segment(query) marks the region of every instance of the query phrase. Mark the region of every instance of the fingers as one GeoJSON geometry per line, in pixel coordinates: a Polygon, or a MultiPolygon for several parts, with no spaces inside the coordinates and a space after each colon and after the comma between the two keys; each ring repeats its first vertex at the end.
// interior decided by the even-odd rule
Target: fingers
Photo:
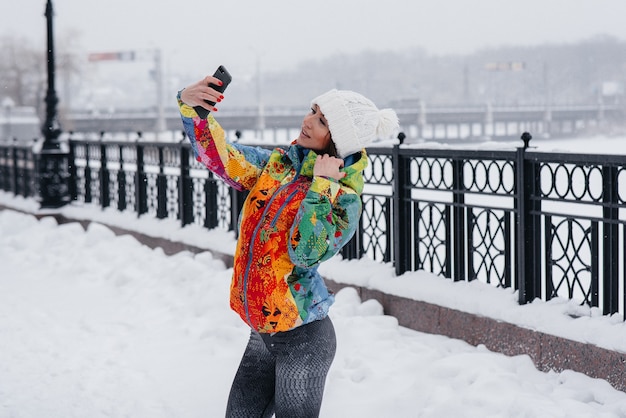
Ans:
{"type": "Polygon", "coordinates": [[[344,162],[342,159],[330,156],[327,154],[322,155],[317,155],[316,162],[314,168],[314,175],[330,177],[339,180],[343,178],[348,174],[339,170],[344,167],[344,162]]]}
{"type": "Polygon", "coordinates": [[[217,78],[212,76],[208,76],[204,79],[207,80],[206,84],[212,84],[216,86],[222,86],[223,84],[223,82],[217,78]]]}
{"type": "Polygon", "coordinates": [[[200,106],[211,111],[215,111],[218,109],[205,102],[208,101],[215,103],[221,102],[224,98],[223,94],[208,85],[211,83],[217,84],[222,82],[211,75],[206,77],[184,89],[181,94],[181,100],[186,104],[190,106],[200,106]]]}
{"type": "Polygon", "coordinates": [[[339,168],[343,168],[344,164],[343,160],[339,158],[331,156],[328,154],[322,154],[324,155],[319,155],[318,154],[316,163],[322,161],[326,164],[336,166],[339,168]]]}

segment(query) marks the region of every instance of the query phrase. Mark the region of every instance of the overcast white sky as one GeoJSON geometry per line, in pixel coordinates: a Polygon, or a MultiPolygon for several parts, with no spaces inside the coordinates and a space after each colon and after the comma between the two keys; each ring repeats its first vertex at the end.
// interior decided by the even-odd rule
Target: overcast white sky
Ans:
{"type": "MultiPolygon", "coordinates": [[[[488,46],[507,44],[538,44],[544,42],[573,42],[600,34],[609,34],[626,41],[626,0],[318,0],[308,1],[286,0],[218,0],[53,0],[55,15],[55,33],[57,40],[75,31],[80,46],[87,52],[102,52],[161,48],[169,69],[197,67],[199,76],[211,71],[219,64],[224,64],[236,72],[252,72],[258,56],[264,70],[281,69],[307,59],[367,49],[384,50],[423,47],[433,54],[466,53],[488,46]]],[[[24,36],[45,45],[45,0],[0,0],[0,35],[24,36]]]]}

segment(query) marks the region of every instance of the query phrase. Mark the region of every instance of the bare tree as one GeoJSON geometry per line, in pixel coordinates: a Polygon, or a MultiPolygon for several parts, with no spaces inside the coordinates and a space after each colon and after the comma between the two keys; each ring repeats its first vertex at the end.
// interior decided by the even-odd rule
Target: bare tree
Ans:
{"type": "Polygon", "coordinates": [[[45,61],[43,48],[35,48],[27,39],[10,36],[0,37],[0,86],[2,86],[2,96],[9,97],[14,101],[17,106],[34,106],[39,109],[44,95],[45,75],[45,61]]]}
{"type": "MultiPolygon", "coordinates": [[[[0,98],[7,97],[11,98],[16,106],[31,106],[35,108],[38,115],[42,118],[45,111],[44,99],[46,93],[47,75],[47,67],[45,49],[45,45],[35,45],[29,40],[10,35],[0,36],[0,98]]],[[[58,46],[56,65],[56,76],[62,91],[57,92],[61,98],[59,106],[62,114],[70,105],[70,99],[73,95],[72,89],[76,87],[75,80],[79,79],[83,69],[80,62],[86,62],[85,54],[81,52],[79,45],[80,36],[76,32],[71,31],[61,34],[58,46]]]]}

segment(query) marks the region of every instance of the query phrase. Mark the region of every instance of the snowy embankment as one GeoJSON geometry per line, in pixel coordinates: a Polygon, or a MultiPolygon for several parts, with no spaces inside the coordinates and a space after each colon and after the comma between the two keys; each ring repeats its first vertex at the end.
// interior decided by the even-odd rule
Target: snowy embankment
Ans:
{"type": "MultiPolygon", "coordinates": [[[[50,216],[38,222],[34,217],[4,210],[0,216],[0,417],[22,418],[117,417],[157,418],[162,417],[222,417],[230,384],[247,339],[248,329],[228,307],[228,288],[231,271],[208,252],[194,254],[187,252],[167,257],[161,249],[152,250],[129,236],[117,236],[109,229],[95,222],[85,230],[76,223],[58,225],[50,216]]],[[[328,381],[321,417],[603,417],[626,417],[626,394],[613,389],[607,382],[569,371],[558,373],[538,373],[528,356],[507,357],[454,339],[402,329],[394,318],[384,315],[377,301],[360,301],[353,288],[340,291],[330,314],[337,330],[338,350],[328,381]]],[[[491,292],[468,287],[463,289],[491,302],[491,292]]],[[[169,222],[165,221],[159,231],[168,234],[169,222]]],[[[0,194],[1,205],[11,199],[0,194]]],[[[429,281],[427,275],[418,275],[416,279],[429,281]]],[[[387,273],[382,265],[380,275],[387,273]]]]}

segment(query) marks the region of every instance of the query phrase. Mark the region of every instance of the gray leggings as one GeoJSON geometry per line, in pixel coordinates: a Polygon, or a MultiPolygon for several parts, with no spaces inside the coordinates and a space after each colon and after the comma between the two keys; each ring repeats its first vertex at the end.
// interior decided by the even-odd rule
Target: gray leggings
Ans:
{"type": "Polygon", "coordinates": [[[261,334],[251,330],[251,335],[231,388],[226,413],[226,418],[269,418],[275,413],[277,418],[298,417],[318,417],[321,405],[326,377],[336,351],[336,340],[334,328],[329,317],[322,320],[312,322],[289,331],[273,334],[261,334]]]}

